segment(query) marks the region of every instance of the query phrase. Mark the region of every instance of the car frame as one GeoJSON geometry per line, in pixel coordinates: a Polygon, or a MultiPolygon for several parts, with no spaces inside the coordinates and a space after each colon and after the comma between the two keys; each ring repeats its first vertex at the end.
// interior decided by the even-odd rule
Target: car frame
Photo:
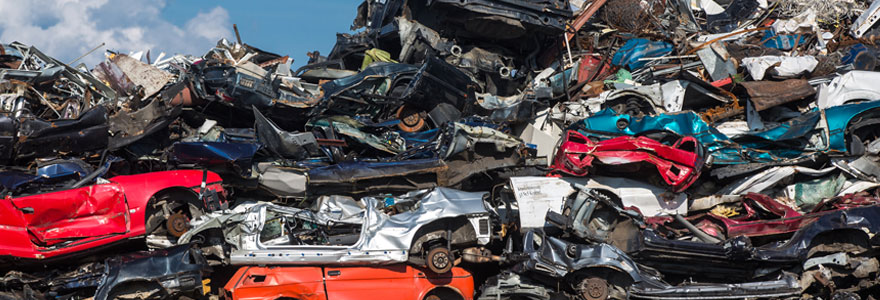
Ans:
{"type": "Polygon", "coordinates": [[[230,244],[229,263],[236,265],[344,265],[387,264],[407,262],[420,266],[426,266],[436,273],[448,272],[464,253],[461,249],[488,244],[493,238],[493,214],[483,200],[485,192],[466,192],[449,188],[438,187],[433,189],[414,191],[398,198],[418,200],[412,209],[389,216],[377,207],[383,199],[368,197],[362,198],[364,210],[357,241],[349,245],[269,245],[260,240],[270,214],[314,221],[311,217],[302,219],[303,209],[294,208],[265,203],[260,203],[248,208],[243,212],[234,212],[212,217],[218,221],[194,221],[195,228],[182,236],[179,242],[188,242],[200,234],[211,229],[222,228],[224,232],[224,239],[230,244]]]}

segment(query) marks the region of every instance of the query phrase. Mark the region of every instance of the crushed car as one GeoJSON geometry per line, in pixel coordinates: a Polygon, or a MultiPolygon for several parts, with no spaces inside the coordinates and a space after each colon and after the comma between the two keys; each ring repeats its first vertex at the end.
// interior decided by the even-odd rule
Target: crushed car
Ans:
{"type": "Polygon", "coordinates": [[[483,247],[497,237],[493,223],[494,210],[483,202],[484,193],[466,192],[439,187],[431,190],[414,191],[393,199],[394,205],[384,207],[392,213],[384,212],[379,205],[387,201],[380,198],[368,197],[362,199],[362,209],[357,218],[346,218],[347,222],[334,222],[332,216],[325,216],[322,222],[312,211],[263,203],[254,205],[229,214],[216,214],[193,220],[193,229],[180,238],[180,242],[189,242],[201,233],[210,233],[209,229],[221,228],[224,240],[230,244],[229,262],[234,265],[261,264],[292,265],[347,265],[388,264],[406,262],[419,266],[425,266],[436,273],[446,273],[464,257],[472,257],[464,253],[484,254],[483,247]]]}
{"type": "Polygon", "coordinates": [[[68,270],[57,269],[28,274],[10,270],[3,278],[3,283],[0,287],[0,296],[15,299],[52,299],[56,297],[102,299],[121,299],[135,297],[158,299],[176,299],[182,297],[200,297],[206,295],[211,290],[206,284],[210,281],[211,269],[199,250],[191,245],[187,244],[164,249],[130,253],[111,257],[103,261],[84,264],[68,270]]]}
{"type": "Polygon", "coordinates": [[[348,266],[256,267],[240,267],[223,288],[226,299],[275,299],[279,298],[312,299],[360,299],[368,292],[371,297],[380,297],[384,299],[473,299],[474,289],[474,280],[472,275],[464,269],[456,267],[445,273],[441,274],[403,264],[369,267],[348,266]],[[382,289],[373,289],[380,284],[382,289]]]}
{"type": "Polygon", "coordinates": [[[132,238],[148,236],[167,241],[175,240],[189,229],[189,220],[215,209],[220,209],[226,204],[225,193],[218,174],[199,171],[171,171],[113,177],[106,179],[96,177],[103,170],[99,169],[60,189],[32,194],[6,195],[1,204],[4,216],[2,258],[8,261],[41,261],[89,253],[89,250],[116,243],[125,242],[132,238]]]}

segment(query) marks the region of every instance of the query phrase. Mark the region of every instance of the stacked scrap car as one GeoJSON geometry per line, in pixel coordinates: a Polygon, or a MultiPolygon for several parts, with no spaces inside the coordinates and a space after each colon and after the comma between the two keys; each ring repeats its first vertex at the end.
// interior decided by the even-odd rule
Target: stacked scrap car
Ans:
{"type": "Polygon", "coordinates": [[[298,68],[290,56],[273,53],[235,39],[222,39],[202,55],[105,52],[104,61],[94,66],[66,64],[30,46],[15,42],[0,45],[0,212],[0,260],[5,261],[0,297],[31,299],[138,298],[329,299],[391,298],[424,299],[871,299],[879,294],[880,88],[871,84],[877,76],[876,23],[880,2],[832,0],[713,1],[559,0],[367,0],[358,6],[351,33],[340,33],[326,57],[316,51],[298,68]]]}

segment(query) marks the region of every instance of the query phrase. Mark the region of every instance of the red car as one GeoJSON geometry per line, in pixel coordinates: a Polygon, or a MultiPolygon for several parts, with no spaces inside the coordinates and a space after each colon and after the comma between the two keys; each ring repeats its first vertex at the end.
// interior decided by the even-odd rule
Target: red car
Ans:
{"type": "Polygon", "coordinates": [[[144,236],[148,233],[166,235],[170,238],[187,230],[189,218],[204,211],[207,207],[219,206],[225,197],[225,192],[221,186],[221,179],[216,173],[194,170],[181,170],[112,177],[109,182],[33,195],[13,197],[7,195],[0,203],[0,258],[12,257],[39,260],[79,253],[85,250],[126,240],[130,238],[144,236]],[[208,188],[202,193],[202,186],[208,188]]]}
{"type": "Polygon", "coordinates": [[[692,185],[699,176],[704,162],[703,148],[695,138],[688,136],[681,138],[671,146],[665,145],[650,138],[626,136],[597,142],[593,141],[576,131],[571,130],[567,132],[555,156],[552,168],[571,175],[584,176],[598,168],[602,168],[600,173],[619,174],[630,176],[655,169],[654,173],[647,173],[644,177],[651,174],[659,174],[663,181],[675,192],[682,192],[692,185]]]}
{"type": "Polygon", "coordinates": [[[386,266],[364,267],[241,267],[224,287],[226,300],[239,299],[288,299],[311,300],[379,299],[386,300],[402,299],[411,300],[445,300],[449,299],[472,300],[474,292],[474,282],[471,274],[467,271],[457,267],[443,274],[439,274],[404,264],[386,266]]]}
{"type": "Polygon", "coordinates": [[[718,215],[711,212],[694,216],[687,218],[699,228],[710,235],[723,238],[739,236],[761,237],[792,233],[826,215],[850,208],[874,205],[878,204],[878,198],[863,193],[846,195],[828,199],[821,202],[809,212],[803,214],[791,207],[783,204],[766,195],[751,193],[745,195],[739,206],[742,213],[729,217],[718,215]]]}

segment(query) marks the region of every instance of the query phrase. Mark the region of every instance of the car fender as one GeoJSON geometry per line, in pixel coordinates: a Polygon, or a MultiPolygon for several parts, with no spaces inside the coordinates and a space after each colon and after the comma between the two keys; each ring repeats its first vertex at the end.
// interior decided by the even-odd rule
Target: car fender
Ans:
{"type": "MultiPolygon", "coordinates": [[[[194,195],[198,191],[201,185],[203,177],[203,171],[197,170],[177,170],[171,171],[156,172],[136,175],[118,176],[108,179],[118,184],[123,188],[131,217],[131,233],[134,235],[140,235],[145,233],[145,221],[146,217],[145,212],[151,198],[159,192],[171,188],[185,188],[189,190],[193,190],[194,195]]],[[[212,189],[218,189],[223,190],[218,185],[221,181],[220,176],[212,172],[207,172],[207,185],[215,185],[212,189]]]]}

